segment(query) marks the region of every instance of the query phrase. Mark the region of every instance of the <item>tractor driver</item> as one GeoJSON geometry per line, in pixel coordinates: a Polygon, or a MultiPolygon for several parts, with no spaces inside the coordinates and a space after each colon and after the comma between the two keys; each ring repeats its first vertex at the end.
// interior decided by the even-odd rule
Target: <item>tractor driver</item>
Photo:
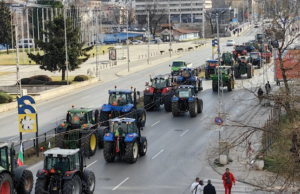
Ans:
{"type": "Polygon", "coordinates": [[[54,166],[55,171],[59,173],[64,173],[69,170],[68,168],[68,164],[67,160],[62,158],[58,158],[59,162],[58,160],[57,162],[54,166]]]}
{"type": "Polygon", "coordinates": [[[121,97],[121,94],[118,98],[118,104],[120,104],[122,106],[126,104],[126,95],[124,94],[123,93],[121,97]]]}
{"type": "Polygon", "coordinates": [[[74,114],[73,119],[73,123],[75,124],[79,124],[79,120],[80,120],[79,116],[76,114],[74,114]]]}
{"type": "Polygon", "coordinates": [[[115,133],[115,135],[116,137],[121,136],[125,136],[125,131],[123,127],[121,126],[119,126],[115,133]]]}

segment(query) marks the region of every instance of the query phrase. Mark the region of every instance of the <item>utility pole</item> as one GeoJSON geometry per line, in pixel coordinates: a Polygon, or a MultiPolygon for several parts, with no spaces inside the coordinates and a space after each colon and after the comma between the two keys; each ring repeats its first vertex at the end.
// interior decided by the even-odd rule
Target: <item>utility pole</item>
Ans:
{"type": "Polygon", "coordinates": [[[128,7],[127,10],[127,42],[126,40],[127,46],[127,59],[128,69],[128,73],[130,71],[129,68],[129,61],[130,63],[129,54],[129,43],[128,30],[129,20],[129,16],[128,7]]]}
{"type": "Polygon", "coordinates": [[[205,11],[203,8],[202,13],[202,35],[204,42],[205,40],[205,17],[204,13],[205,15],[205,11]]]}
{"type": "Polygon", "coordinates": [[[172,53],[171,45],[172,47],[171,37],[172,39],[171,27],[170,12],[170,2],[169,5],[169,43],[170,49],[169,47],[170,59],[172,56],[171,51],[172,53]]]}
{"type": "MultiPolygon", "coordinates": [[[[96,6],[97,11],[96,9],[96,37],[95,35],[96,39],[95,37],[96,45],[96,74],[95,72],[96,77],[98,76],[99,60],[98,51],[99,53],[98,48],[98,30],[99,32],[98,25],[98,9],[96,6]]],[[[95,14],[95,9],[94,12],[95,14]]]]}
{"type": "MultiPolygon", "coordinates": [[[[26,18],[27,30],[27,34],[28,48],[28,53],[30,53],[30,44],[28,44],[32,41],[29,40],[30,37],[29,32],[29,27],[28,12],[28,7],[26,7],[26,18]]],[[[33,41],[31,42],[33,43],[33,41]]]]}
{"type": "MultiPolygon", "coordinates": [[[[15,12],[13,12],[11,7],[11,35],[12,43],[11,48],[13,48],[14,42],[14,41],[13,34],[14,36],[13,31],[13,14],[15,12]]],[[[12,61],[14,64],[14,49],[10,49],[12,50],[12,61]]],[[[16,43],[16,47],[18,47],[17,42],[16,43]]],[[[12,4],[12,0],[11,0],[11,4],[12,4]]],[[[18,16],[17,19],[18,21],[18,16]]]]}
{"type": "Polygon", "coordinates": [[[150,29],[149,25],[150,27],[149,23],[149,19],[150,21],[149,16],[149,11],[147,12],[148,26],[148,56],[147,63],[149,66],[150,62],[149,58],[150,52],[150,29]]]}
{"type": "MultiPolygon", "coordinates": [[[[34,11],[32,7],[31,11],[32,9],[32,30],[33,34],[32,37],[34,41],[34,36],[35,38],[34,33],[34,21],[33,17],[34,15],[34,11]]],[[[35,44],[33,44],[33,45],[34,55],[35,53],[35,44]]],[[[37,11],[38,11],[38,10],[37,9],[37,11]]],[[[37,21],[38,23],[38,20],[37,21]]]]}
{"type": "Polygon", "coordinates": [[[23,58],[23,63],[25,63],[25,55],[24,40],[24,27],[23,16],[24,12],[23,14],[24,8],[24,6],[22,11],[21,18],[21,26],[22,40],[22,44],[23,58]]]}
{"type": "Polygon", "coordinates": [[[66,67],[67,81],[67,85],[69,85],[68,74],[68,53],[67,42],[67,38],[66,25],[66,21],[67,23],[66,18],[66,10],[67,12],[66,7],[66,6],[64,3],[64,24],[65,40],[65,53],[66,61],[65,63],[66,67]]]}
{"type": "MultiPolygon", "coordinates": [[[[19,70],[19,62],[20,58],[19,53],[19,46],[16,46],[16,74],[17,78],[16,76],[17,80],[17,96],[21,96],[21,84],[19,70]]],[[[16,25],[15,23],[15,34],[16,42],[18,42],[18,20],[16,25]]]]}
{"type": "MultiPolygon", "coordinates": [[[[43,31],[45,30],[44,19],[44,8],[42,8],[42,27],[43,31]]],[[[43,32],[43,41],[44,43],[45,41],[45,36],[43,32]]]]}

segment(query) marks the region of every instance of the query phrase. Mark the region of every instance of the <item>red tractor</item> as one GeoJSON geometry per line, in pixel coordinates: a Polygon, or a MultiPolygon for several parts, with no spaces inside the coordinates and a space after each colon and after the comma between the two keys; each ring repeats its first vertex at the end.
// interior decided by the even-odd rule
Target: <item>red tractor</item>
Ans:
{"type": "Polygon", "coordinates": [[[236,62],[238,60],[239,56],[245,56],[247,54],[246,45],[237,45],[236,44],[235,49],[232,53],[233,53],[233,56],[236,62]]]}

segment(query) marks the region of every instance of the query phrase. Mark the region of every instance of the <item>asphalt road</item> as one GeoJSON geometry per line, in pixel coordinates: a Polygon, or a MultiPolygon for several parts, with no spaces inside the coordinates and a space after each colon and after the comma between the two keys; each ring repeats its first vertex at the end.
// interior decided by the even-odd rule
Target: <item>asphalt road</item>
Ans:
{"type": "MultiPolygon", "coordinates": [[[[147,112],[147,122],[142,135],[146,136],[148,141],[148,150],[146,156],[139,158],[135,164],[127,164],[125,161],[117,160],[113,163],[106,163],[103,157],[102,149],[98,150],[95,156],[91,157],[88,161],[88,168],[93,170],[96,176],[96,186],[95,193],[149,193],[154,194],[170,193],[175,194],[190,193],[189,188],[194,178],[198,176],[202,179],[211,179],[217,189],[217,193],[224,192],[220,176],[212,170],[207,162],[206,151],[210,143],[218,141],[218,133],[211,130],[213,119],[216,114],[217,102],[217,93],[211,91],[211,80],[203,80],[204,90],[197,95],[204,100],[204,106],[203,113],[192,119],[187,112],[179,117],[173,117],[171,113],[166,113],[162,107],[152,112],[147,112]]],[[[150,73],[161,74],[169,73],[171,71],[168,65],[172,62],[166,62],[161,64],[124,77],[93,87],[40,104],[36,107],[39,112],[39,128],[41,133],[53,128],[59,123],[58,119],[63,119],[67,110],[74,104],[76,106],[95,107],[99,107],[108,99],[107,90],[113,89],[114,85],[121,89],[129,88],[132,85],[142,91],[150,73]]],[[[1,118],[1,140],[14,140],[18,139],[17,118],[17,113],[1,118]],[[16,132],[12,131],[14,128],[16,132]]],[[[232,105],[234,96],[243,95],[247,95],[242,86],[238,86],[231,92],[224,91],[225,106],[228,113],[236,116],[247,109],[247,106],[235,107],[232,105]]],[[[185,55],[181,59],[191,62],[197,66],[203,64],[205,60],[211,56],[211,48],[208,47],[200,51],[196,51],[185,55]]],[[[242,84],[249,88],[252,86],[256,87],[258,83],[262,82],[261,70],[256,71],[251,83],[244,80],[237,80],[238,85],[242,84]]],[[[242,37],[235,38],[237,44],[250,39],[254,39],[257,29],[254,29],[242,37]]],[[[247,193],[251,188],[247,185],[239,183],[233,188],[233,193],[247,193]]],[[[40,163],[29,168],[35,173],[43,165],[40,163]]],[[[109,77],[114,75],[114,69],[106,71],[104,76],[109,77]]],[[[221,44],[221,51],[233,49],[230,47],[224,47],[225,42],[221,44]]],[[[30,137],[30,134],[25,136],[30,137]]]]}

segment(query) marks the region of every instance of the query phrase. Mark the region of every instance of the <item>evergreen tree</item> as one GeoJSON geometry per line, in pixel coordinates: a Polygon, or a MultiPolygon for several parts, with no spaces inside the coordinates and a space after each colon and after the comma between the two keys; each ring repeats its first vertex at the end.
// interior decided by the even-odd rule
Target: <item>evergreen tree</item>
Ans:
{"type": "MultiPolygon", "coordinates": [[[[65,62],[66,62],[65,53],[65,46],[64,23],[64,18],[62,14],[52,20],[45,24],[45,31],[43,31],[44,37],[49,37],[49,41],[44,42],[41,40],[37,40],[37,43],[42,50],[44,51],[44,55],[28,53],[29,58],[30,58],[38,64],[40,65],[40,68],[52,72],[57,70],[62,72],[62,80],[65,80],[66,67],[65,62]]],[[[79,68],[79,65],[83,63],[88,60],[89,56],[86,52],[93,48],[93,46],[84,48],[85,42],[79,43],[80,33],[80,28],[73,28],[72,22],[70,18],[67,18],[66,23],[67,38],[68,60],[69,62],[68,67],[69,71],[73,71],[79,68]]]]}
{"type": "MultiPolygon", "coordinates": [[[[4,0],[2,0],[0,3],[0,39],[0,44],[4,45],[9,45],[11,44],[12,37],[11,36],[11,15],[10,11],[6,5],[5,4],[4,0]]],[[[7,54],[9,54],[8,47],[8,46],[7,47],[7,54]]]]}

